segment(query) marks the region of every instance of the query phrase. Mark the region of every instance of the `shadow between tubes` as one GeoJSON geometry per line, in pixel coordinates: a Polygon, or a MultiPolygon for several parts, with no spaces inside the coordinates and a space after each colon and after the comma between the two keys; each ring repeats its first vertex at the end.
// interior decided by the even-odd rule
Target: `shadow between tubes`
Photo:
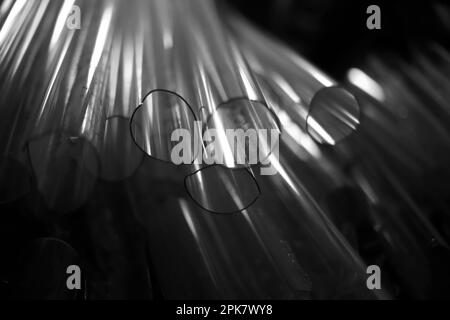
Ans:
{"type": "Polygon", "coordinates": [[[136,146],[135,142],[128,133],[129,131],[129,118],[121,116],[113,116],[106,119],[106,123],[105,130],[101,145],[99,154],[101,166],[100,167],[100,178],[106,181],[120,181],[128,178],[136,172],[144,160],[144,154],[136,146]]]}
{"type": "Polygon", "coordinates": [[[43,197],[45,202],[50,209],[64,214],[72,212],[84,205],[88,200],[96,183],[100,168],[99,156],[97,151],[91,142],[82,137],[74,137],[65,133],[57,132],[51,132],[36,137],[28,141],[26,145],[26,149],[37,188],[43,197]]]}
{"type": "Polygon", "coordinates": [[[32,179],[29,171],[27,167],[20,161],[11,156],[0,156],[0,204],[4,204],[12,202],[22,198],[24,196],[30,192],[31,188],[31,183],[32,179]]]}

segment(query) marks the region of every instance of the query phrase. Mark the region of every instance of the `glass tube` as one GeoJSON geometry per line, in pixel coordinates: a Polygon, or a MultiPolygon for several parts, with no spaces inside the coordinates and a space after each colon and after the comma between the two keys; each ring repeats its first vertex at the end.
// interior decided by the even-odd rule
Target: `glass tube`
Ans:
{"type": "MultiPolygon", "coordinates": [[[[40,104],[33,115],[35,120],[30,129],[26,149],[38,189],[51,209],[62,212],[69,212],[78,208],[86,202],[97,179],[100,164],[95,140],[102,136],[105,127],[106,109],[104,105],[111,45],[114,21],[116,15],[117,1],[102,1],[90,4],[90,10],[85,10],[84,19],[84,28],[74,35],[72,42],[70,38],[63,39],[65,50],[59,58],[59,69],[52,75],[53,77],[47,85],[44,96],[39,95],[34,98],[40,104]]],[[[89,8],[87,1],[85,9],[89,8]]]]}
{"type": "Polygon", "coordinates": [[[283,111],[314,138],[321,143],[333,145],[351,134],[357,127],[359,123],[359,107],[355,98],[343,88],[338,86],[337,82],[314,66],[305,59],[281,43],[253,27],[235,14],[228,14],[227,19],[227,24],[242,50],[252,70],[262,82],[261,86],[265,87],[266,100],[271,98],[266,96],[272,91],[282,102],[284,106],[283,111]],[[323,99],[330,96],[334,96],[329,99],[323,99]]]}
{"type": "MultiPolygon", "coordinates": [[[[63,53],[65,40],[70,42],[74,32],[64,27],[66,19],[75,1],[17,1],[10,4],[10,9],[5,16],[4,24],[0,33],[0,67],[2,76],[0,80],[0,89],[1,93],[0,102],[2,106],[0,121],[0,153],[1,157],[0,170],[2,184],[0,198],[0,202],[7,202],[19,198],[31,190],[32,181],[24,146],[29,133],[28,129],[35,119],[33,113],[36,109],[36,99],[40,99],[45,94],[46,84],[57,71],[58,65],[58,57],[63,53]],[[20,91],[24,94],[16,94],[20,91]]],[[[2,5],[7,5],[7,1],[2,5]]]]}

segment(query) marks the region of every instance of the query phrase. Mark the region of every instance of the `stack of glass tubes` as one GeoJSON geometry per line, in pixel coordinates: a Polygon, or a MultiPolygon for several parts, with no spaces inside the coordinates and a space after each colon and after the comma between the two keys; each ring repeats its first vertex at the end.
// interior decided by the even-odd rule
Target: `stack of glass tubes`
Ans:
{"type": "MultiPolygon", "coordinates": [[[[436,45],[428,54],[417,49],[417,65],[400,64],[395,71],[381,59],[372,56],[364,70],[349,69],[348,82],[340,84],[289,48],[253,26],[219,2],[199,0],[73,0],[5,1],[0,6],[0,197],[1,206],[24,202],[32,215],[56,224],[82,212],[88,212],[94,254],[105,252],[123,254],[128,233],[144,230],[134,238],[137,254],[149,267],[137,267],[147,288],[159,287],[159,294],[168,299],[206,298],[341,299],[386,299],[400,297],[428,298],[442,293],[438,284],[442,270],[448,269],[450,228],[448,189],[431,176],[442,175],[442,181],[448,181],[449,169],[444,165],[449,144],[448,71],[450,67],[450,54],[436,45]],[[275,131],[281,135],[277,146],[265,149],[255,163],[250,163],[245,155],[225,154],[221,165],[210,160],[203,141],[191,147],[183,163],[174,163],[171,155],[177,143],[171,135],[178,129],[200,138],[207,130],[248,129],[275,131]],[[382,290],[368,290],[366,266],[379,265],[383,271],[382,290]],[[73,29],[66,25],[75,5],[81,10],[81,27],[73,29]],[[132,226],[118,227],[119,221],[133,221],[132,226]],[[262,174],[269,165],[276,174],[262,174]]],[[[91,276],[84,297],[113,296],[114,289],[100,289],[93,266],[86,270],[91,276]]],[[[232,150],[228,139],[219,139],[220,150],[232,150]]],[[[112,284],[118,278],[108,272],[106,283],[112,284]]],[[[109,263],[125,263],[125,258],[110,258],[109,263]]],[[[71,238],[60,231],[57,236],[70,243],[71,238]]],[[[89,255],[79,254],[88,266],[89,255]]],[[[70,234],[83,232],[75,228],[70,234]]]]}

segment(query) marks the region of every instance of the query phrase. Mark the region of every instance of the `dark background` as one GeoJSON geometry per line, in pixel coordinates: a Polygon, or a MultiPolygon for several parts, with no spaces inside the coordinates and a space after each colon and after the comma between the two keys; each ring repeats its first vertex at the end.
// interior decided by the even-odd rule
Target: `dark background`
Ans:
{"type": "Polygon", "coordinates": [[[234,7],[262,28],[279,37],[325,71],[338,79],[342,78],[349,67],[358,66],[369,53],[380,54],[396,52],[407,59],[411,46],[423,46],[435,41],[448,47],[449,43],[450,17],[442,8],[449,8],[449,1],[417,1],[397,0],[385,1],[351,0],[342,1],[332,0],[226,0],[234,7]],[[381,12],[381,30],[369,30],[366,26],[366,20],[370,15],[366,13],[367,7],[372,4],[380,6],[381,12]]]}

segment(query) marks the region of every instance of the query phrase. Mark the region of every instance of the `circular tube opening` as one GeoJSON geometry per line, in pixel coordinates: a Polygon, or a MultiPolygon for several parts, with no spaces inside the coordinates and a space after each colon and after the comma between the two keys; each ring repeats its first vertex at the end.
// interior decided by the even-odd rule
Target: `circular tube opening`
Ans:
{"type": "Polygon", "coordinates": [[[208,212],[220,214],[231,214],[241,212],[251,206],[258,198],[261,192],[258,184],[254,176],[248,169],[244,168],[234,170],[218,165],[212,165],[200,169],[185,177],[185,187],[187,192],[194,202],[208,212]]]}
{"type": "Polygon", "coordinates": [[[334,145],[354,132],[360,124],[360,108],[357,100],[353,95],[343,88],[339,87],[325,87],[318,91],[311,100],[309,111],[306,121],[307,132],[313,139],[322,144],[334,145]]]}
{"type": "Polygon", "coordinates": [[[172,159],[172,152],[176,145],[180,144],[181,138],[189,147],[184,149],[182,156],[184,164],[189,164],[193,162],[200,149],[195,147],[195,142],[196,118],[189,104],[179,95],[173,92],[165,90],[153,90],[144,99],[142,104],[137,107],[132,116],[130,122],[130,130],[133,141],[145,154],[156,159],[168,162],[177,163],[177,160],[172,159]],[[177,138],[172,141],[172,136],[176,136],[177,138]],[[190,141],[184,141],[184,139],[190,139],[190,141]]]}

